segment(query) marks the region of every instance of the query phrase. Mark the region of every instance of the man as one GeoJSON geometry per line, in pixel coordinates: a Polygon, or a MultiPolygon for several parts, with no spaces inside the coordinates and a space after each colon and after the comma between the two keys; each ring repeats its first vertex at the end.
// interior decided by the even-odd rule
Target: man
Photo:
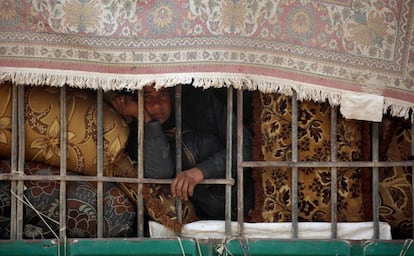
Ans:
{"type": "MultiPolygon", "coordinates": [[[[225,178],[226,166],[226,124],[227,112],[225,106],[219,101],[214,96],[210,91],[204,91],[188,86],[182,86],[182,142],[183,152],[182,167],[183,171],[175,175],[175,149],[174,138],[175,118],[173,90],[164,88],[157,90],[152,86],[145,86],[144,94],[144,177],[151,178],[174,178],[171,187],[171,194],[185,201],[190,200],[194,204],[199,219],[225,219],[225,185],[199,184],[205,179],[225,178]]],[[[134,97],[127,95],[122,95],[112,100],[112,103],[118,112],[124,115],[133,117],[135,121],[131,123],[131,133],[127,148],[128,153],[132,159],[136,160],[137,156],[136,119],[138,115],[137,103],[134,97]]],[[[253,205],[254,195],[253,182],[250,171],[245,171],[244,181],[244,212],[246,216],[248,211],[253,205]]],[[[237,179],[237,155],[236,144],[237,140],[236,127],[234,121],[233,144],[233,159],[232,178],[237,179]]],[[[251,160],[251,135],[244,129],[244,159],[251,160]]],[[[237,215],[237,186],[232,186],[232,218],[235,219],[237,215]]]]}

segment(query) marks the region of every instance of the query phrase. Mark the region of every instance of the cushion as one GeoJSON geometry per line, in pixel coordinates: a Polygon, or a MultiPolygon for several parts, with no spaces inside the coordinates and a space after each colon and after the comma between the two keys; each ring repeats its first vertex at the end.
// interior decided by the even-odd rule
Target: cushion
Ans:
{"type": "MultiPolygon", "coordinates": [[[[256,92],[253,96],[255,125],[253,147],[254,160],[277,161],[288,161],[292,159],[291,138],[291,98],[277,94],[265,94],[256,92]]],[[[255,206],[248,216],[251,222],[278,222],[291,221],[292,201],[292,177],[290,168],[256,168],[253,175],[255,183],[256,194],[255,206]]],[[[328,104],[305,101],[298,104],[298,155],[299,161],[330,161],[330,113],[331,109],[328,104]]],[[[331,181],[330,168],[298,168],[298,215],[299,221],[331,221],[330,189],[331,181]]],[[[338,221],[344,222],[349,221],[361,221],[365,219],[363,197],[361,191],[362,182],[360,168],[338,168],[338,200],[337,213],[338,221]]],[[[360,159],[361,154],[360,150],[361,132],[359,121],[345,120],[339,116],[337,130],[337,147],[338,151],[337,160],[342,161],[356,161],[360,159]]]]}
{"type": "Polygon", "coordinates": [[[182,201],[182,222],[178,221],[176,207],[176,198],[172,197],[170,186],[169,184],[144,184],[142,192],[143,192],[143,197],[146,213],[154,220],[162,224],[176,232],[180,232],[184,224],[190,223],[198,220],[198,219],[194,205],[192,204],[190,200],[186,201],[182,201]]]}
{"type": "MultiPolygon", "coordinates": [[[[0,239],[9,239],[10,237],[10,222],[11,204],[10,191],[11,187],[11,183],[8,181],[0,181],[0,239]]],[[[0,161],[0,174],[3,173],[9,173],[10,171],[10,166],[7,162],[3,161],[0,161]]]]}
{"type": "MultiPolygon", "coordinates": [[[[24,103],[25,111],[25,148],[26,160],[43,163],[54,166],[59,166],[60,162],[60,89],[52,87],[25,87],[24,103]]],[[[81,174],[96,175],[97,151],[97,140],[96,136],[97,118],[97,108],[96,91],[84,89],[67,88],[67,138],[68,170],[81,174]]],[[[129,129],[127,124],[108,102],[103,101],[103,131],[104,169],[108,169],[117,157],[125,148],[129,133],[129,129]]],[[[0,157],[10,158],[11,146],[12,84],[2,84],[0,88],[0,98],[5,99],[0,102],[0,157]]]]}
{"type": "MultiPolygon", "coordinates": [[[[393,239],[408,239],[412,238],[413,231],[412,200],[412,170],[408,167],[388,167],[379,169],[379,196],[380,200],[379,207],[380,220],[390,223],[392,230],[393,239]]],[[[380,142],[380,150],[385,152],[385,157],[381,160],[390,161],[402,161],[409,160],[411,155],[411,129],[409,120],[400,120],[396,118],[391,120],[395,127],[392,129],[389,143],[380,142]]]]}
{"type": "MultiPolygon", "coordinates": [[[[172,196],[169,184],[143,184],[142,189],[142,196],[146,215],[150,217],[150,219],[162,224],[175,232],[180,232],[184,224],[196,221],[198,220],[195,208],[191,201],[182,202],[182,219],[180,222],[177,217],[176,204],[176,199],[172,196]]],[[[138,177],[137,169],[132,160],[123,152],[116,160],[111,171],[111,175],[117,177],[123,177],[134,178],[138,177]]],[[[119,183],[120,190],[121,188],[136,205],[137,202],[137,194],[138,188],[137,184],[129,183],[119,183]]]]}
{"type": "MultiPolygon", "coordinates": [[[[67,211],[67,236],[79,238],[92,238],[97,236],[96,187],[95,182],[78,181],[67,183],[67,199],[66,203],[67,211]]],[[[121,237],[130,235],[134,232],[136,215],[135,208],[124,193],[114,183],[104,183],[104,193],[103,197],[104,209],[104,237],[121,237]]],[[[26,181],[24,195],[35,208],[45,215],[57,221],[59,220],[59,182],[55,181],[26,181]]],[[[59,226],[55,223],[48,220],[48,224],[52,229],[51,231],[32,208],[24,206],[24,238],[54,238],[52,231],[58,234],[59,226]]],[[[1,200],[0,209],[0,238],[7,239],[10,235],[10,181],[0,181],[0,196],[1,200]]],[[[57,168],[40,163],[30,162],[25,162],[25,174],[30,175],[58,175],[59,171],[57,168]]],[[[0,163],[0,173],[10,173],[10,161],[1,160],[0,163]]]]}

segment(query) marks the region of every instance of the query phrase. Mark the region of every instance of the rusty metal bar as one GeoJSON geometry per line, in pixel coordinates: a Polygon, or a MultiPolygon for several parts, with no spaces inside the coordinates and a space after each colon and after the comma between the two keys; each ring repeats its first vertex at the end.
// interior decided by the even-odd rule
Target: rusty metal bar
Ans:
{"type": "MultiPolygon", "coordinates": [[[[337,167],[331,167],[331,238],[336,240],[337,236],[337,189],[337,167]]],[[[331,161],[336,163],[337,159],[337,131],[336,133],[337,125],[337,115],[336,108],[332,106],[331,111],[331,130],[330,139],[331,161]]]]}
{"type": "MultiPolygon", "coordinates": [[[[97,177],[103,177],[103,164],[104,160],[103,145],[103,92],[100,88],[97,92],[97,177]]],[[[97,200],[97,237],[102,239],[103,235],[103,216],[104,212],[103,205],[103,182],[98,180],[97,185],[97,196],[96,194],[97,200]]]]}
{"type": "MultiPolygon", "coordinates": [[[[66,91],[66,87],[61,87],[60,92],[60,176],[66,176],[67,172],[67,118],[66,91]]],[[[60,179],[59,209],[59,223],[60,227],[59,232],[59,238],[63,240],[66,236],[66,210],[67,212],[66,205],[66,181],[60,179]]]]}
{"type": "MultiPolygon", "coordinates": [[[[139,109],[138,124],[138,175],[136,179],[117,177],[103,177],[103,130],[102,91],[98,91],[97,100],[97,135],[98,139],[97,144],[97,176],[67,176],[66,149],[67,140],[66,99],[66,90],[62,86],[60,95],[61,111],[61,122],[60,141],[61,147],[60,174],[47,176],[39,175],[24,176],[25,155],[24,102],[24,86],[20,86],[13,86],[12,98],[12,133],[11,174],[0,174],[0,180],[11,180],[11,190],[19,196],[23,195],[24,181],[60,181],[60,210],[59,214],[60,224],[60,239],[64,238],[66,234],[66,186],[68,181],[94,181],[98,182],[97,192],[98,238],[103,237],[103,182],[120,182],[137,183],[138,189],[137,214],[138,236],[143,237],[143,218],[142,185],[147,183],[162,184],[171,184],[172,179],[148,179],[143,177],[143,140],[144,136],[143,99],[142,90],[138,94],[139,109]]],[[[331,238],[337,239],[337,168],[346,167],[367,167],[372,168],[372,175],[373,190],[372,190],[374,238],[379,240],[379,167],[411,167],[414,172],[414,160],[379,162],[379,146],[378,123],[373,123],[372,136],[372,161],[337,162],[337,151],[336,130],[337,122],[336,109],[332,107],[331,116],[331,160],[324,162],[312,162],[298,161],[298,136],[297,132],[298,120],[298,105],[295,93],[292,98],[292,161],[243,161],[243,90],[237,90],[237,134],[238,138],[237,149],[238,154],[237,158],[238,222],[240,226],[240,234],[243,234],[244,213],[243,208],[243,168],[250,167],[290,167],[292,172],[292,238],[298,238],[298,168],[305,167],[326,167],[331,169],[331,238]]],[[[204,180],[201,184],[221,184],[226,186],[226,235],[231,234],[231,186],[236,183],[231,178],[232,156],[231,152],[232,144],[232,127],[231,114],[233,110],[233,89],[228,87],[227,100],[227,149],[226,178],[204,180]]],[[[11,200],[11,221],[10,240],[23,239],[23,204],[12,195],[11,200]]],[[[181,171],[181,86],[177,86],[176,99],[177,118],[176,149],[177,171],[181,171]]],[[[414,155],[414,113],[411,113],[411,155],[414,155]]],[[[181,220],[181,205],[177,204],[179,217],[181,220]]],[[[414,185],[412,192],[414,206],[414,185]]],[[[414,174],[411,181],[414,184],[414,174]]]]}
{"type": "Polygon", "coordinates": [[[242,112],[243,106],[243,91],[238,89],[237,94],[237,153],[238,151],[237,158],[237,201],[238,217],[237,219],[239,227],[239,233],[241,236],[244,232],[244,203],[243,199],[244,197],[243,188],[244,178],[243,167],[240,165],[243,161],[243,110],[242,112]]]}
{"type": "MultiPolygon", "coordinates": [[[[283,161],[279,162],[271,161],[266,162],[264,161],[245,161],[240,164],[242,168],[251,167],[295,167],[302,168],[307,167],[312,168],[323,167],[327,168],[336,167],[367,167],[371,168],[376,167],[410,167],[413,165],[414,161],[390,162],[379,162],[375,163],[371,162],[338,162],[334,163],[330,162],[299,162],[283,161]]],[[[171,184],[173,179],[152,179],[146,178],[138,179],[134,179],[122,177],[113,177],[103,176],[102,178],[91,176],[63,176],[49,175],[45,176],[37,175],[32,175],[20,178],[12,174],[0,174],[0,180],[14,180],[12,181],[21,180],[52,180],[57,181],[61,180],[70,181],[93,181],[116,182],[139,183],[171,184]]],[[[209,179],[201,181],[201,184],[222,184],[224,185],[228,184],[233,185],[235,180],[219,179],[209,179]]]]}
{"type": "MultiPolygon", "coordinates": [[[[414,112],[412,112],[411,115],[411,160],[413,160],[413,163],[411,167],[412,181],[411,180],[412,198],[412,216],[414,221],[414,112]]],[[[413,230],[413,240],[414,238],[414,228],[413,230]]]]}
{"type": "MultiPolygon", "coordinates": [[[[379,239],[379,168],[377,167],[373,167],[372,172],[372,203],[373,211],[374,239],[379,239]]],[[[378,162],[379,154],[378,125],[375,121],[372,125],[372,158],[373,162],[378,162]]]]}
{"type": "MultiPolygon", "coordinates": [[[[81,176],[67,175],[63,176],[55,175],[33,175],[22,177],[18,176],[14,174],[0,174],[0,180],[7,180],[16,181],[20,180],[31,181],[61,181],[77,181],[100,182],[98,181],[105,182],[144,183],[145,184],[153,183],[154,184],[171,184],[173,180],[171,179],[158,179],[142,178],[138,178],[116,177],[102,176],[104,177],[88,176],[81,176]]],[[[234,185],[235,183],[234,179],[226,180],[228,179],[206,179],[199,184],[213,184],[230,185],[234,185]]]]}
{"type": "MultiPolygon", "coordinates": [[[[25,87],[21,84],[18,88],[18,137],[18,167],[17,174],[20,176],[24,176],[25,158],[25,129],[24,124],[25,126],[24,97],[25,87]]],[[[24,210],[22,201],[18,199],[17,204],[17,239],[23,239],[23,216],[24,210]]],[[[23,198],[24,184],[24,180],[19,180],[17,184],[17,195],[19,198],[23,198]]]]}
{"type": "MultiPolygon", "coordinates": [[[[292,173],[292,230],[292,238],[298,238],[298,167],[292,167],[291,171],[292,173]]],[[[297,162],[298,160],[298,104],[297,99],[296,92],[293,92],[292,99],[292,121],[291,125],[292,133],[292,162],[297,162]]]]}
{"type": "Polygon", "coordinates": [[[412,166],[413,161],[400,161],[378,162],[366,161],[340,162],[320,161],[322,162],[312,161],[300,161],[296,162],[290,161],[246,161],[241,164],[244,167],[299,167],[297,168],[308,167],[312,168],[321,167],[363,167],[367,167],[371,168],[376,167],[395,167],[412,166]]]}
{"type": "MultiPolygon", "coordinates": [[[[175,142],[176,152],[176,174],[180,173],[182,170],[182,151],[181,147],[182,143],[182,113],[181,109],[182,101],[182,87],[180,84],[175,87],[175,113],[176,131],[175,138],[176,144],[175,142]]],[[[182,220],[182,202],[177,196],[176,201],[176,206],[177,218],[180,223],[182,220]]]]}
{"type": "MultiPolygon", "coordinates": [[[[14,176],[17,172],[18,150],[18,106],[17,108],[18,102],[18,88],[16,85],[12,85],[12,139],[11,144],[12,142],[11,149],[11,174],[14,176]]],[[[11,240],[17,239],[17,198],[11,195],[11,209],[10,236],[11,240]]],[[[17,192],[17,184],[16,180],[11,181],[11,191],[15,193],[17,192]]]]}
{"type": "MultiPolygon", "coordinates": [[[[233,118],[232,120],[233,114],[233,88],[230,86],[227,90],[227,119],[226,152],[226,178],[228,179],[232,178],[232,149],[233,145],[232,141],[233,135],[233,118]]],[[[231,206],[232,202],[231,197],[231,192],[232,188],[231,185],[226,185],[225,190],[225,232],[228,237],[232,233],[231,226],[231,206]]],[[[238,152],[239,155],[242,152],[238,152]]]]}
{"type": "MultiPolygon", "coordinates": [[[[137,131],[138,151],[137,161],[138,163],[137,168],[138,174],[137,180],[142,180],[144,176],[144,117],[144,103],[143,90],[138,90],[138,119],[137,121],[138,125],[137,131]]],[[[142,190],[143,184],[138,182],[137,186],[138,190],[137,191],[137,227],[138,237],[144,237],[144,205],[142,195],[142,190]]]]}

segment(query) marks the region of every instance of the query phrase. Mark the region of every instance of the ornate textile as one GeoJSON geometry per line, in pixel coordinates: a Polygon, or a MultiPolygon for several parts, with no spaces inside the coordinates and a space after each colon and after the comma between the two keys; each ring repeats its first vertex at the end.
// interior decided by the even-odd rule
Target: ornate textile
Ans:
{"type": "MultiPolygon", "coordinates": [[[[27,87],[25,91],[25,131],[26,159],[55,166],[60,166],[60,92],[58,88],[27,87]]],[[[96,92],[92,90],[82,90],[73,88],[67,91],[67,158],[68,170],[81,174],[96,175],[97,149],[97,140],[96,136],[97,118],[96,92]]],[[[103,136],[104,166],[105,172],[109,172],[111,166],[120,153],[124,150],[129,134],[129,127],[122,117],[114,110],[110,104],[103,101],[103,136]]],[[[0,101],[0,157],[10,158],[12,142],[12,86],[8,84],[0,84],[0,98],[5,100],[0,101]]]]}
{"type": "MultiPolygon", "coordinates": [[[[81,237],[88,238],[97,236],[96,184],[92,182],[77,181],[67,183],[67,198],[66,202],[67,212],[67,236],[77,238],[81,237]]],[[[105,183],[104,188],[103,202],[104,206],[104,237],[115,237],[131,235],[134,230],[134,222],[136,218],[135,207],[116,185],[111,183],[105,183]]],[[[24,194],[28,201],[40,212],[46,216],[56,221],[59,221],[59,182],[53,181],[28,181],[24,183],[26,187],[24,194]]],[[[36,212],[31,208],[24,206],[24,237],[32,239],[35,238],[55,238],[52,232],[58,235],[59,225],[48,220],[47,224],[51,227],[51,229],[44,223],[36,212]]],[[[10,230],[10,181],[0,181],[0,239],[8,239],[10,230]]],[[[51,166],[33,162],[25,162],[25,174],[30,175],[59,175],[59,169],[51,166]]],[[[0,163],[0,173],[10,173],[10,165],[9,161],[2,160],[0,163]]]]}
{"type": "MultiPolygon", "coordinates": [[[[195,207],[190,200],[186,201],[182,201],[182,218],[180,222],[178,219],[176,205],[176,198],[172,196],[170,186],[169,184],[143,184],[142,189],[142,193],[145,212],[151,219],[156,221],[176,232],[180,232],[184,224],[196,221],[198,220],[195,207]]],[[[137,168],[127,154],[121,154],[116,160],[111,172],[111,176],[118,177],[136,178],[138,175],[137,168]]],[[[138,185],[131,183],[119,183],[119,188],[137,205],[138,191],[138,185]]]]}
{"type": "Polygon", "coordinates": [[[22,0],[2,0],[0,8],[0,81],[10,80],[16,84],[28,84],[58,86],[68,85],[82,87],[110,89],[128,88],[137,89],[154,81],[159,87],[194,81],[194,86],[217,87],[233,85],[237,88],[258,89],[263,92],[278,92],[290,96],[293,90],[297,91],[299,99],[328,100],[331,105],[338,105],[345,94],[349,92],[384,96],[384,112],[391,108],[392,115],[408,117],[414,102],[414,66],[413,33],[414,6],[411,0],[382,1],[326,0],[311,1],[305,0],[168,0],[164,1],[146,0],[117,1],[113,0],[68,0],[64,1],[22,0]]]}
{"type": "MultiPolygon", "coordinates": [[[[390,223],[392,230],[393,239],[405,239],[412,238],[413,231],[412,202],[413,204],[412,191],[412,170],[408,167],[389,167],[387,168],[380,168],[379,171],[380,216],[381,220],[390,223]]],[[[380,148],[385,154],[381,160],[386,161],[399,161],[408,160],[413,153],[410,154],[411,150],[411,137],[410,133],[411,129],[409,121],[405,121],[394,119],[392,121],[395,126],[392,130],[389,143],[381,143],[380,148]]]]}
{"type": "MultiPolygon", "coordinates": [[[[288,97],[276,94],[262,94],[257,93],[254,99],[256,125],[254,143],[254,160],[279,161],[290,161],[292,157],[291,132],[291,102],[288,97]]],[[[292,173],[290,168],[263,168],[254,171],[256,194],[256,205],[251,214],[251,221],[260,222],[260,221],[273,222],[291,221],[292,203],[292,173]]],[[[330,114],[331,108],[326,104],[319,104],[312,102],[303,102],[298,107],[298,161],[330,161],[330,114]]],[[[330,207],[331,203],[331,177],[329,168],[298,168],[298,202],[299,220],[306,221],[331,221],[330,207]]],[[[338,191],[337,213],[339,222],[360,221],[365,220],[364,199],[362,192],[362,184],[361,169],[348,167],[346,168],[338,168],[338,177],[337,181],[338,191]]],[[[338,152],[337,157],[338,161],[358,161],[361,157],[360,143],[361,139],[360,121],[339,119],[337,133],[338,139],[337,148],[338,152]]]]}
{"type": "MultiPolygon", "coordinates": [[[[264,94],[256,92],[253,96],[254,116],[254,160],[279,161],[291,161],[291,98],[278,94],[264,94]]],[[[380,220],[391,224],[393,239],[404,239],[411,238],[413,230],[412,207],[412,172],[409,167],[379,168],[379,210],[380,220]]],[[[254,175],[256,194],[256,200],[254,208],[249,215],[249,221],[258,222],[282,222],[291,220],[291,211],[292,207],[291,168],[255,168],[254,175]]],[[[306,101],[298,105],[298,161],[330,161],[330,113],[332,109],[325,104],[306,101]]],[[[370,168],[338,168],[338,202],[337,207],[338,221],[372,221],[372,177],[370,168]]],[[[298,168],[298,201],[299,221],[330,221],[330,188],[331,180],[329,168],[298,168]]],[[[370,124],[364,121],[346,120],[338,115],[337,126],[337,161],[363,161],[370,160],[371,151],[370,136],[365,127],[370,124]]],[[[381,161],[399,161],[408,160],[412,154],[411,149],[411,130],[410,121],[399,118],[386,118],[380,125],[380,133],[379,153],[381,161]]]]}

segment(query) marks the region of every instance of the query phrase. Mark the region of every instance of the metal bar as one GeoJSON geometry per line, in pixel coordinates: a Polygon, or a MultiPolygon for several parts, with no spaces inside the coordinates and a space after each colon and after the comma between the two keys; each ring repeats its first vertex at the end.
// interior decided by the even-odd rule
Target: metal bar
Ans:
{"type": "MultiPolygon", "coordinates": [[[[66,115],[67,117],[66,93],[66,88],[61,86],[60,93],[60,176],[66,176],[67,172],[67,122],[66,115]]],[[[59,235],[60,239],[64,239],[66,236],[66,185],[66,181],[60,179],[59,209],[59,222],[60,226],[59,235]]]]}
{"type": "MultiPolygon", "coordinates": [[[[18,107],[17,105],[18,111],[18,145],[19,149],[18,150],[18,168],[17,172],[19,176],[24,176],[25,158],[25,130],[24,123],[25,125],[24,98],[24,93],[25,87],[21,84],[18,88],[18,107]]],[[[23,239],[23,212],[24,214],[23,207],[23,203],[18,199],[17,206],[17,239],[23,239]]],[[[17,184],[17,194],[19,198],[23,198],[24,184],[24,180],[19,180],[17,184]]]]}
{"type": "MultiPolygon", "coordinates": [[[[232,152],[233,124],[232,120],[233,114],[233,88],[230,86],[227,90],[227,119],[226,152],[226,178],[228,179],[232,178],[232,152]]],[[[231,226],[231,203],[232,205],[231,196],[231,189],[232,189],[231,185],[226,185],[225,190],[225,232],[228,237],[232,233],[231,226]]],[[[238,154],[242,154],[239,151],[238,154]]],[[[241,111],[240,109],[237,111],[241,111]]]]}
{"type": "MultiPolygon", "coordinates": [[[[414,218],[414,112],[412,112],[411,115],[411,160],[413,160],[413,163],[411,167],[412,179],[411,183],[412,195],[412,206],[413,204],[412,214],[413,220],[414,218]]],[[[414,228],[413,230],[413,240],[414,238],[414,228]]]]}
{"type": "MultiPolygon", "coordinates": [[[[176,144],[175,142],[176,152],[176,174],[180,173],[182,170],[182,151],[181,147],[182,143],[182,136],[181,138],[182,130],[182,113],[181,109],[182,103],[182,87],[180,84],[175,87],[175,113],[176,131],[175,138],[176,144]]],[[[176,201],[176,206],[177,218],[179,222],[182,222],[182,202],[177,196],[176,201]]]]}
{"type": "MultiPolygon", "coordinates": [[[[103,164],[104,160],[103,145],[103,93],[101,88],[97,92],[97,177],[103,177],[103,164]]],[[[97,185],[97,237],[102,239],[103,235],[103,212],[104,214],[103,205],[103,182],[98,180],[97,185]]]]}
{"type": "MultiPolygon", "coordinates": [[[[138,175],[137,180],[143,179],[144,175],[144,153],[143,155],[144,149],[144,105],[143,90],[138,90],[138,121],[137,119],[138,126],[137,130],[138,152],[137,160],[138,164],[137,167],[138,175]]],[[[138,187],[137,192],[137,227],[138,237],[144,237],[144,205],[142,195],[142,190],[143,184],[138,182],[137,187],[138,187]]]]}
{"type": "Polygon", "coordinates": [[[318,167],[361,167],[367,167],[371,168],[376,167],[395,167],[412,166],[414,161],[400,161],[378,162],[367,161],[339,162],[327,162],[323,161],[319,162],[313,161],[300,161],[296,162],[290,161],[245,161],[241,163],[242,167],[300,167],[298,168],[307,167],[313,168],[318,167]]]}
{"type": "Polygon", "coordinates": [[[243,170],[244,170],[240,163],[243,162],[243,110],[242,112],[243,106],[243,91],[239,89],[237,92],[237,153],[238,151],[237,158],[237,201],[238,217],[237,219],[239,227],[239,233],[241,236],[244,232],[244,204],[243,197],[244,199],[243,187],[244,181],[243,170]]]}
{"type": "MultiPolygon", "coordinates": [[[[16,85],[12,85],[12,129],[11,162],[11,174],[15,177],[17,170],[17,162],[18,154],[17,156],[18,146],[18,106],[17,108],[18,102],[18,88],[16,85]]],[[[17,198],[11,195],[11,208],[10,235],[10,239],[15,240],[17,237],[17,198]]],[[[17,183],[15,180],[11,182],[11,191],[15,193],[17,192],[17,183]]]]}
{"type": "MultiPolygon", "coordinates": [[[[293,166],[291,170],[292,174],[292,238],[298,238],[298,168],[293,166]]],[[[292,138],[292,162],[298,162],[298,136],[297,132],[298,124],[298,105],[297,101],[296,92],[293,92],[292,99],[292,138]]]]}
{"type": "MultiPolygon", "coordinates": [[[[336,240],[337,236],[337,167],[331,167],[331,238],[336,240]]],[[[331,132],[330,136],[331,140],[330,144],[331,154],[331,162],[337,162],[337,135],[336,131],[337,127],[337,115],[336,108],[332,106],[331,111],[331,132]]]]}
{"type": "MultiPolygon", "coordinates": [[[[379,239],[379,172],[378,174],[379,168],[377,167],[373,167],[372,176],[372,195],[373,211],[374,239],[379,239]]],[[[379,156],[378,123],[373,122],[372,127],[372,158],[373,162],[378,162],[379,156]]]]}
{"type": "MultiPolygon", "coordinates": [[[[0,180],[7,180],[16,181],[20,180],[31,181],[61,181],[75,181],[102,182],[141,183],[147,184],[151,183],[158,184],[171,184],[174,179],[158,179],[142,178],[138,178],[116,177],[102,176],[104,177],[88,176],[74,176],[70,175],[66,176],[52,175],[33,175],[21,177],[21,176],[10,174],[0,174],[0,180]]],[[[209,180],[204,180],[199,184],[213,184],[230,185],[234,185],[235,183],[234,179],[226,180],[228,179],[207,179],[209,180]]]]}

